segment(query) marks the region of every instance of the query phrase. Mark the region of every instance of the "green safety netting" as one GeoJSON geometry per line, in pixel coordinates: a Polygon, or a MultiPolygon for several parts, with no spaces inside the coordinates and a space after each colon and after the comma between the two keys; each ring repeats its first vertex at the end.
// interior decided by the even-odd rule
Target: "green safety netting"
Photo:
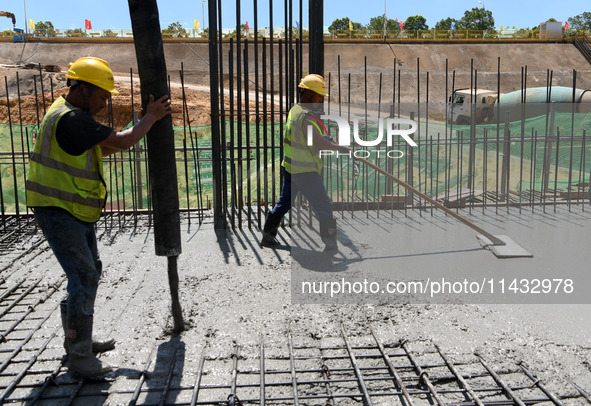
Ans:
{"type": "MultiPolygon", "coordinates": [[[[511,140],[509,144],[511,167],[510,186],[516,189],[541,189],[543,165],[545,159],[552,167],[548,187],[565,190],[574,185],[588,184],[591,165],[590,114],[556,113],[554,120],[556,138],[549,141],[546,137],[549,119],[543,116],[511,123],[509,127],[511,140]]],[[[434,196],[451,189],[465,186],[470,152],[470,126],[447,125],[440,122],[419,120],[415,139],[418,145],[411,153],[405,142],[393,145],[392,149],[398,149],[404,153],[402,157],[391,159],[370,155],[369,160],[389,170],[400,179],[407,180],[407,171],[412,163],[414,185],[434,196]]],[[[226,120],[220,134],[225,134],[226,158],[226,187],[230,189],[232,181],[239,188],[252,191],[252,196],[260,195],[257,180],[266,166],[268,174],[274,166],[277,175],[281,158],[279,151],[281,133],[280,124],[240,123],[226,120]]],[[[180,204],[182,208],[206,207],[212,198],[213,183],[211,141],[211,126],[174,127],[180,204]]],[[[1,202],[6,212],[15,211],[17,199],[20,211],[24,210],[24,186],[28,152],[31,147],[36,125],[11,125],[0,123],[0,138],[1,202]]],[[[117,154],[116,158],[105,161],[105,177],[111,200],[127,207],[147,207],[147,177],[145,152],[141,149],[117,154]]],[[[333,200],[353,191],[376,197],[387,191],[395,194],[399,190],[391,182],[363,167],[359,176],[354,178],[353,159],[328,157],[325,164],[326,183],[333,200]]],[[[489,188],[503,159],[505,129],[504,124],[476,125],[474,151],[476,187],[487,177],[489,188]]],[[[261,199],[266,202],[274,200],[279,189],[279,176],[274,176],[275,184],[267,186],[261,199]]],[[[377,133],[377,124],[370,124],[365,129],[369,139],[377,133]]]]}

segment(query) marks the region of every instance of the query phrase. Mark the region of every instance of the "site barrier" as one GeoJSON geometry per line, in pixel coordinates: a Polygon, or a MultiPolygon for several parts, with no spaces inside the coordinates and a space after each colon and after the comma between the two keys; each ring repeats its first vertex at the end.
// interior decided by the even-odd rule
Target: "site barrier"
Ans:
{"type": "MultiPolygon", "coordinates": [[[[361,29],[362,30],[340,30],[324,32],[324,41],[357,41],[361,42],[376,41],[398,41],[402,40],[413,41],[430,41],[471,40],[486,41],[521,40],[552,41],[569,39],[573,41],[575,36],[591,36],[591,30],[570,30],[559,33],[553,33],[547,37],[541,36],[539,30],[517,29],[491,30],[393,30],[389,31],[361,29]]],[[[102,29],[81,31],[68,29],[64,30],[59,29],[49,35],[32,32],[24,34],[10,30],[0,31],[0,41],[13,41],[17,36],[21,42],[24,38],[30,41],[67,41],[76,42],[80,41],[105,40],[133,41],[133,32],[129,29],[102,29]]],[[[183,32],[161,34],[164,41],[208,41],[208,30],[200,30],[190,29],[183,32]]],[[[263,38],[286,39],[286,31],[282,28],[275,29],[272,34],[268,28],[260,30],[257,37],[261,39],[263,38]]],[[[236,37],[236,30],[227,29],[222,31],[221,36],[224,41],[236,37]]],[[[244,39],[255,39],[254,31],[245,32],[240,35],[244,39]]],[[[308,42],[309,34],[305,29],[301,34],[301,39],[308,42]]],[[[292,33],[293,37],[300,37],[299,30],[294,29],[292,33]]]]}

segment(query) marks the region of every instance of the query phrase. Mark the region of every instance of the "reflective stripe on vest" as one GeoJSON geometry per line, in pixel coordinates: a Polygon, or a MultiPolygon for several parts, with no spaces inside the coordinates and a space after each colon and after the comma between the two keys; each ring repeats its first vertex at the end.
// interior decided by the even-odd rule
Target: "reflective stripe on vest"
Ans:
{"type": "Polygon", "coordinates": [[[78,109],[70,104],[61,96],[52,105],[44,117],[31,157],[28,178],[26,183],[27,205],[31,207],[49,206],[63,208],[82,221],[93,222],[98,221],[106,196],[106,190],[102,176],[102,163],[101,148],[97,145],[78,156],[67,154],[59,145],[56,138],[56,131],[59,120],[65,113],[78,109]]]}
{"type": "MultiPolygon", "coordinates": [[[[307,138],[307,132],[302,127],[303,122],[307,114],[311,112],[300,105],[296,104],[289,112],[283,144],[284,144],[284,156],[282,165],[289,173],[293,174],[311,172],[321,173],[322,169],[322,161],[318,155],[318,149],[312,145],[308,145],[307,138]]],[[[311,124],[318,128],[316,123],[311,124]]]]}

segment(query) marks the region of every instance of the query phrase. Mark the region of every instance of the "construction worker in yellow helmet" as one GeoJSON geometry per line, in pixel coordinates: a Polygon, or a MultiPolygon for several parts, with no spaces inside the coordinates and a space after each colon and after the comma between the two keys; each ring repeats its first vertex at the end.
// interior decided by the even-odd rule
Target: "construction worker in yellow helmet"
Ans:
{"type": "Polygon", "coordinates": [[[117,131],[96,121],[94,117],[106,106],[111,94],[117,94],[113,73],[107,61],[92,57],[83,57],[70,64],[67,73],[69,93],[55,100],[43,118],[31,157],[26,185],[27,205],[32,208],[37,222],[68,279],[67,290],[69,298],[61,304],[62,322],[65,336],[64,347],[67,354],[69,371],[85,376],[103,375],[111,371],[112,367],[96,358],[96,353],[113,349],[115,344],[113,340],[101,342],[92,340],[94,306],[102,265],[98,252],[94,224],[99,218],[106,199],[106,189],[103,177],[102,157],[129,148],[143,138],[154,123],[171,112],[171,103],[167,94],[155,101],[152,95],[143,117],[135,126],[123,131],[117,131]]]}
{"type": "Polygon", "coordinates": [[[298,191],[304,195],[317,215],[320,223],[320,234],[325,246],[325,252],[332,254],[338,251],[336,221],[333,216],[332,203],[326,191],[321,176],[323,164],[319,154],[319,150],[332,150],[348,154],[350,150],[331,141],[321,121],[314,112],[323,103],[323,98],[328,95],[323,77],[317,74],[310,74],[302,78],[298,86],[299,103],[295,105],[290,109],[287,120],[283,146],[284,154],[282,164],[283,183],[280,197],[276,205],[268,215],[264,224],[261,245],[268,247],[273,247],[279,244],[276,238],[281,221],[284,216],[292,207],[298,191]],[[308,128],[312,129],[312,145],[308,145],[308,128]]]}

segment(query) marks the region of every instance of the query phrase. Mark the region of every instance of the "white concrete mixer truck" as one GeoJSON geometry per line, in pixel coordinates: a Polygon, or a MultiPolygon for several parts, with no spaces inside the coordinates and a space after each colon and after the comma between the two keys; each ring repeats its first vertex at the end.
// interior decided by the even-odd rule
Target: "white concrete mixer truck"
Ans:
{"type": "MultiPolygon", "coordinates": [[[[523,92],[521,90],[508,93],[498,96],[496,91],[481,89],[461,89],[455,90],[448,100],[447,121],[459,125],[470,125],[474,115],[476,124],[503,122],[507,119],[514,121],[540,116],[550,111],[550,105],[554,103],[554,112],[572,112],[573,89],[569,87],[553,86],[551,87],[540,87],[530,88],[523,92]]],[[[591,90],[575,89],[574,96],[575,105],[573,110],[578,113],[591,113],[591,90]]]]}

